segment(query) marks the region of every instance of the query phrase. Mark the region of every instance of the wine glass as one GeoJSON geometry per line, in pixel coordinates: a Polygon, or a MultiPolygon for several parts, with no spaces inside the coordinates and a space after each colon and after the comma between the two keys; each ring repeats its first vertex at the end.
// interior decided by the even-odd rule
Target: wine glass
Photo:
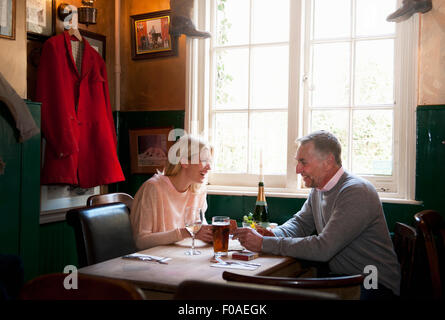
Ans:
{"type": "Polygon", "coordinates": [[[185,252],[186,255],[198,255],[202,252],[195,250],[194,245],[195,236],[196,234],[200,229],[204,219],[203,214],[201,208],[193,207],[187,207],[185,211],[184,220],[185,227],[192,237],[192,245],[191,249],[185,252]]]}

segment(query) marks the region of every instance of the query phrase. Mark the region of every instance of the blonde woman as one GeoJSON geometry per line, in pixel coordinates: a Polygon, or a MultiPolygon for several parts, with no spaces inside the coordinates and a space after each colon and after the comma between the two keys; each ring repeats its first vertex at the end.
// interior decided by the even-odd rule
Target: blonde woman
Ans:
{"type": "MultiPolygon", "coordinates": [[[[206,142],[194,137],[185,135],[170,148],[174,153],[170,155],[163,173],[157,173],[142,185],[135,196],[131,211],[130,218],[136,245],[140,251],[155,246],[173,243],[191,236],[185,228],[183,215],[186,207],[200,207],[205,214],[207,208],[205,184],[206,176],[211,167],[213,148],[206,142]]],[[[195,238],[211,243],[213,238],[211,226],[203,225],[195,238]]]]}

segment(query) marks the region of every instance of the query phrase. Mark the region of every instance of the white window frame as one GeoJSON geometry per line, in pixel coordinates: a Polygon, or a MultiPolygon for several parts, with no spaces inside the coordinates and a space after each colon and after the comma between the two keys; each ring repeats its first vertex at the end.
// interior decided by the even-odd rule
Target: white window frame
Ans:
{"type": "MultiPolygon", "coordinates": [[[[417,56],[419,25],[418,13],[409,19],[396,25],[395,60],[395,81],[394,85],[396,105],[394,109],[394,145],[400,145],[394,153],[394,175],[397,187],[395,192],[384,192],[385,184],[393,183],[384,178],[363,176],[375,184],[381,198],[385,202],[407,203],[418,204],[414,199],[415,191],[416,124],[417,90],[417,56]]],[[[289,54],[298,58],[289,60],[288,144],[287,165],[287,175],[277,180],[270,179],[274,177],[265,176],[265,190],[267,196],[285,197],[306,197],[310,189],[300,188],[301,182],[295,171],[295,139],[303,135],[307,123],[304,119],[305,110],[301,107],[303,100],[303,75],[304,67],[302,58],[305,50],[301,45],[304,41],[306,24],[303,20],[310,0],[294,1],[290,0],[290,29],[289,54]]],[[[186,105],[185,130],[193,134],[200,134],[209,139],[210,122],[209,107],[210,96],[209,87],[211,76],[209,71],[211,59],[210,54],[212,39],[196,39],[186,38],[186,61],[186,105]]],[[[252,179],[252,175],[239,175],[235,180],[233,175],[227,175],[222,179],[218,179],[218,184],[210,184],[208,188],[209,194],[246,195],[255,195],[257,191],[256,183],[252,179]],[[240,181],[249,181],[241,184],[240,181]]],[[[205,30],[210,30],[210,14],[212,9],[213,1],[203,0],[195,0],[195,23],[198,29],[205,30]]],[[[403,0],[398,0],[399,7],[403,0]]],[[[212,175],[209,180],[214,180],[212,175]]]]}

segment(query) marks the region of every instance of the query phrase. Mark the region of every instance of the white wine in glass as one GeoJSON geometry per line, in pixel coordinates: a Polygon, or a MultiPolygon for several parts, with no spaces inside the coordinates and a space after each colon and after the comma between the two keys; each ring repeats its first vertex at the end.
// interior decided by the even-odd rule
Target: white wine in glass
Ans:
{"type": "Polygon", "coordinates": [[[195,236],[200,229],[204,219],[203,214],[201,208],[191,207],[187,207],[185,211],[184,218],[184,223],[187,230],[189,232],[192,237],[192,245],[191,249],[185,252],[186,255],[197,255],[201,254],[201,252],[197,250],[195,250],[194,245],[195,236]]]}

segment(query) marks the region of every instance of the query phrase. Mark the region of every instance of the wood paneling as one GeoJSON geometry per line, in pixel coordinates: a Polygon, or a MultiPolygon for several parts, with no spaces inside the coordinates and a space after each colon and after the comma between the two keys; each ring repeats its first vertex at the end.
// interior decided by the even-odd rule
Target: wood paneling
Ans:
{"type": "Polygon", "coordinates": [[[445,103],[445,72],[444,74],[445,62],[445,1],[441,0],[433,0],[433,6],[432,10],[422,15],[421,18],[419,52],[419,105],[437,105],[445,103]]]}
{"type": "Polygon", "coordinates": [[[25,0],[16,0],[16,17],[15,21],[16,27],[16,33],[15,40],[6,39],[0,38],[0,72],[22,98],[26,98],[27,87],[26,78],[26,42],[25,19],[25,0]]]}
{"type": "Polygon", "coordinates": [[[131,0],[122,1],[121,30],[121,54],[122,58],[121,93],[121,111],[128,111],[181,110],[185,109],[185,36],[180,37],[178,44],[178,56],[149,59],[136,61],[131,59],[130,16],[138,14],[153,12],[170,9],[168,0],[147,1],[131,0]]]}

